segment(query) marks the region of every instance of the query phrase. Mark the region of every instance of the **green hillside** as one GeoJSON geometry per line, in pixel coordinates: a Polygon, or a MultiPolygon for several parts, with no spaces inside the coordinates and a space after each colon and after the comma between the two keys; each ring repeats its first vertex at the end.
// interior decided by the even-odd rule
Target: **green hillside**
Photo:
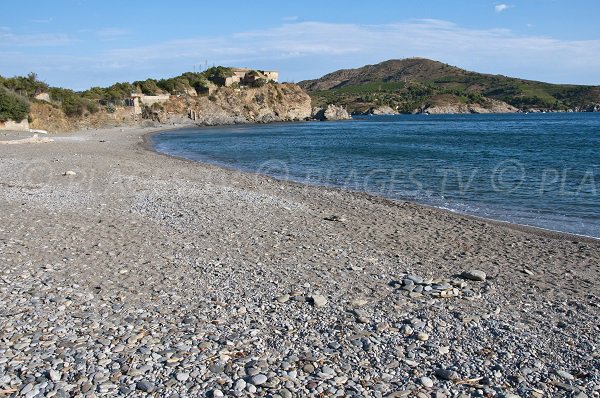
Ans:
{"type": "Polygon", "coordinates": [[[596,104],[600,104],[600,86],[565,85],[553,84],[495,75],[477,73],[468,71],[436,61],[418,58],[392,60],[355,69],[340,70],[326,75],[319,79],[303,81],[298,84],[310,93],[315,106],[321,106],[333,103],[345,106],[352,112],[362,112],[374,107],[389,106],[403,113],[411,113],[430,105],[451,102],[486,105],[490,103],[490,99],[505,102],[522,110],[582,111],[593,110],[596,104]]]}

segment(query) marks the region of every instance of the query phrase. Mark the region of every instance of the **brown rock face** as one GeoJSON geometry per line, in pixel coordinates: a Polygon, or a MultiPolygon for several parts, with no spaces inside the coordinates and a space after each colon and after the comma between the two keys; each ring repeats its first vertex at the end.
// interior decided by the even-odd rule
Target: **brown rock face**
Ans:
{"type": "Polygon", "coordinates": [[[267,84],[261,87],[238,89],[221,87],[209,96],[197,96],[173,97],[167,101],[145,109],[142,115],[134,115],[132,107],[117,107],[109,111],[101,106],[98,112],[69,117],[57,105],[38,102],[32,104],[30,115],[32,120],[31,127],[52,132],[62,132],[90,128],[125,126],[172,124],[183,125],[211,125],[249,123],[263,123],[281,121],[296,121],[309,119],[311,115],[311,98],[296,84],[267,84]]]}
{"type": "Polygon", "coordinates": [[[492,99],[488,99],[482,104],[466,104],[456,100],[439,102],[429,105],[419,112],[421,113],[438,114],[474,114],[497,113],[513,113],[518,112],[518,109],[504,102],[492,99]]]}
{"type": "Polygon", "coordinates": [[[294,84],[268,84],[262,87],[241,89],[221,88],[215,93],[208,97],[202,97],[190,102],[191,108],[197,112],[197,122],[211,125],[218,124],[245,123],[262,123],[280,121],[296,121],[308,119],[311,115],[311,99],[300,87],[294,84]]]}
{"type": "Polygon", "coordinates": [[[324,108],[314,108],[312,112],[312,118],[318,120],[324,121],[345,120],[351,119],[351,115],[349,113],[344,107],[336,105],[331,104],[324,108]]]}

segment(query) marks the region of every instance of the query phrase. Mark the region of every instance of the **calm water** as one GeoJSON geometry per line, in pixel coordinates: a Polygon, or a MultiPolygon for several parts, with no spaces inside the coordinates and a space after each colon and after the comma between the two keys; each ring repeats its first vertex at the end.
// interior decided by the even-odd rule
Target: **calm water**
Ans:
{"type": "Polygon", "coordinates": [[[505,221],[591,236],[600,237],[600,114],[454,115],[432,116],[421,115],[375,116],[340,122],[317,122],[189,129],[159,134],[153,137],[155,148],[159,151],[191,159],[311,184],[326,185],[367,192],[395,199],[406,199],[455,211],[505,221]]]}

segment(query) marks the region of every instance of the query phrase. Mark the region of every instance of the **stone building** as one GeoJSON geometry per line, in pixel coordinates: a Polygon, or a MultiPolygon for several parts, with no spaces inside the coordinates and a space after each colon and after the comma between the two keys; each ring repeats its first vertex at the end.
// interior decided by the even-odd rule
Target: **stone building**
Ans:
{"type": "Polygon", "coordinates": [[[131,99],[133,107],[133,113],[137,115],[142,114],[142,105],[151,106],[156,103],[160,103],[168,101],[170,98],[170,94],[164,94],[152,96],[145,95],[140,93],[131,93],[131,99]]]}
{"type": "Polygon", "coordinates": [[[234,84],[244,85],[248,85],[253,83],[258,80],[263,79],[267,81],[278,81],[278,71],[269,71],[255,70],[244,68],[231,68],[232,76],[221,79],[217,83],[224,86],[228,87],[234,84]]]}

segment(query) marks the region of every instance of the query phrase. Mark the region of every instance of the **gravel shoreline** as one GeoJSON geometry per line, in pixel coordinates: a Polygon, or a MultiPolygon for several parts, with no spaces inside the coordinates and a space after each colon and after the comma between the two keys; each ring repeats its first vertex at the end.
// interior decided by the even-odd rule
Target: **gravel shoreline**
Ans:
{"type": "Polygon", "coordinates": [[[367,195],[296,184],[156,154],[144,148],[144,129],[111,129],[55,136],[52,143],[0,147],[0,265],[0,396],[162,396],[171,397],[226,396],[487,397],[600,396],[600,243],[595,240],[494,223],[408,203],[396,203],[367,195]]]}

